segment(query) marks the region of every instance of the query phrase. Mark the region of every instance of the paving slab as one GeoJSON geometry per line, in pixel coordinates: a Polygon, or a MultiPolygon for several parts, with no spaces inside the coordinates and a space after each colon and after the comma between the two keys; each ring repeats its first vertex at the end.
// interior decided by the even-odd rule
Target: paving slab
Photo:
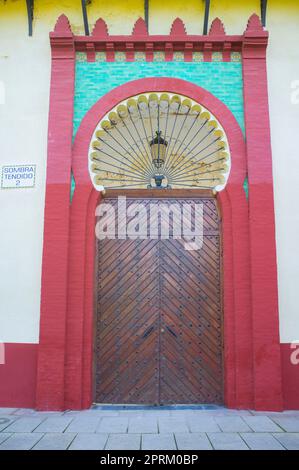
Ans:
{"type": "Polygon", "coordinates": [[[278,425],[267,416],[244,416],[243,419],[250,427],[254,432],[283,432],[283,431],[278,425]]]}
{"type": "Polygon", "coordinates": [[[17,416],[24,416],[33,415],[37,412],[33,409],[27,408],[18,408],[13,414],[17,416]]]}
{"type": "Polygon", "coordinates": [[[227,416],[223,417],[215,417],[215,420],[218,425],[223,432],[233,433],[240,432],[249,432],[252,430],[251,429],[241,417],[237,416],[227,416]]]}
{"type": "Polygon", "coordinates": [[[121,450],[142,448],[146,450],[201,450],[214,448],[219,449],[241,449],[266,450],[299,449],[299,411],[277,412],[260,412],[219,409],[212,410],[174,409],[163,410],[163,409],[90,410],[58,412],[41,412],[28,409],[0,408],[0,449],[29,449],[33,448],[56,449],[68,449],[121,450]]]}
{"type": "Polygon", "coordinates": [[[66,428],[64,432],[67,433],[71,432],[78,433],[91,433],[96,432],[96,430],[99,424],[101,418],[98,418],[94,416],[88,417],[90,416],[85,415],[84,416],[80,416],[76,417],[71,421],[70,425],[66,428]]]}
{"type": "Polygon", "coordinates": [[[8,408],[0,407],[0,415],[5,414],[3,415],[8,415],[17,411],[19,409],[17,408],[8,408]]]}
{"type": "Polygon", "coordinates": [[[107,443],[105,447],[105,450],[139,450],[141,445],[141,435],[139,434],[112,434],[110,435],[109,435],[107,443]]]}
{"type": "Polygon", "coordinates": [[[293,417],[277,417],[279,418],[273,417],[272,420],[281,427],[284,431],[289,432],[299,432],[299,418],[293,417]]]}
{"type": "Polygon", "coordinates": [[[106,417],[102,418],[96,431],[96,432],[101,433],[126,433],[128,428],[128,423],[129,421],[127,417],[121,418],[123,417],[106,417]]]}
{"type": "Polygon", "coordinates": [[[13,434],[6,440],[0,445],[0,450],[28,450],[32,449],[35,444],[40,440],[42,436],[41,434],[29,433],[15,433],[17,434],[13,434]]]}
{"type": "Polygon", "coordinates": [[[45,433],[60,433],[64,432],[64,431],[71,422],[73,418],[63,416],[59,417],[53,417],[47,418],[33,431],[40,433],[40,432],[45,433]]]}
{"type": "Polygon", "coordinates": [[[288,450],[299,450],[299,433],[274,433],[273,436],[288,450]]]}
{"type": "Polygon", "coordinates": [[[163,417],[158,419],[158,423],[159,433],[173,433],[177,432],[188,433],[189,429],[186,422],[184,417],[180,418],[176,417],[163,417]]]}
{"type": "Polygon", "coordinates": [[[67,433],[69,434],[61,433],[46,433],[33,448],[33,450],[66,450],[74,439],[76,435],[77,434],[73,434],[67,433]]]}
{"type": "Polygon", "coordinates": [[[192,414],[197,415],[204,415],[212,417],[219,416],[221,417],[224,416],[232,417],[237,416],[250,416],[252,411],[248,410],[235,410],[231,409],[219,408],[220,409],[206,410],[192,410],[192,414]]]}
{"type": "Polygon", "coordinates": [[[208,433],[208,437],[212,445],[215,450],[248,450],[248,447],[242,439],[239,434],[235,433],[208,433]]]}
{"type": "Polygon", "coordinates": [[[83,434],[78,434],[72,442],[68,449],[69,450],[103,450],[105,447],[108,438],[108,434],[82,433],[83,434]]]}
{"type": "Polygon", "coordinates": [[[17,420],[17,417],[13,417],[13,415],[2,415],[0,418],[0,432],[3,431],[9,426],[17,420]]]}
{"type": "Polygon", "coordinates": [[[2,432],[4,433],[0,433],[0,444],[10,437],[12,434],[13,433],[8,433],[2,432]]]}
{"type": "Polygon", "coordinates": [[[158,420],[154,418],[150,418],[143,416],[139,416],[135,417],[129,418],[129,422],[128,433],[157,433],[158,431],[158,420]]]}
{"type": "Polygon", "coordinates": [[[118,415],[122,417],[127,417],[130,421],[130,419],[144,417],[144,415],[142,411],[130,411],[124,410],[126,411],[120,411],[122,412],[118,415]]]}
{"type": "Polygon", "coordinates": [[[45,419],[51,417],[57,417],[64,416],[65,414],[65,412],[52,411],[36,411],[33,416],[39,417],[43,419],[45,419]]]}
{"type": "Polygon", "coordinates": [[[268,416],[272,418],[272,417],[276,415],[278,417],[279,417],[283,416],[283,412],[271,411],[261,411],[251,410],[251,415],[256,416],[268,416]]]}
{"type": "Polygon", "coordinates": [[[159,434],[143,434],[142,437],[142,441],[141,445],[143,450],[175,450],[177,449],[174,437],[174,435],[169,433],[161,433],[159,434]]]}
{"type": "Polygon", "coordinates": [[[115,417],[120,416],[120,411],[106,410],[99,410],[90,409],[86,410],[78,411],[69,410],[65,412],[64,411],[64,415],[69,417],[80,416],[86,416],[84,415],[91,416],[102,417],[111,416],[115,417]]]}
{"type": "Polygon", "coordinates": [[[284,447],[269,433],[265,432],[259,433],[255,432],[253,433],[242,433],[240,434],[243,440],[244,440],[251,450],[284,450],[284,447]]]}
{"type": "Polygon", "coordinates": [[[175,433],[175,438],[178,450],[211,450],[212,446],[205,433],[175,433]]]}
{"type": "Polygon", "coordinates": [[[283,415],[297,417],[299,417],[299,410],[287,410],[283,412],[283,415]]]}
{"type": "Polygon", "coordinates": [[[21,417],[15,421],[6,428],[6,431],[14,433],[18,432],[27,433],[34,431],[43,421],[42,419],[35,417],[28,416],[24,417],[21,417]]]}
{"type": "Polygon", "coordinates": [[[192,433],[195,432],[221,432],[221,430],[216,422],[214,417],[205,415],[197,415],[187,419],[187,420],[189,428],[192,433]]]}
{"type": "Polygon", "coordinates": [[[160,418],[164,418],[172,416],[171,415],[171,411],[169,410],[144,410],[143,412],[143,416],[156,418],[156,419],[160,418]]]}
{"type": "Polygon", "coordinates": [[[280,412],[276,411],[258,411],[252,410],[251,413],[253,415],[264,415],[269,416],[272,420],[275,416],[276,418],[287,417],[299,417],[299,411],[297,410],[288,410],[280,412]]]}

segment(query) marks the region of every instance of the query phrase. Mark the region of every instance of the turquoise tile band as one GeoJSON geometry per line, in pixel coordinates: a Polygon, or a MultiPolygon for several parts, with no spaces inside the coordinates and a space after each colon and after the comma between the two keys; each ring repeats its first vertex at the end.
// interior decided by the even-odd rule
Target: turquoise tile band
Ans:
{"type": "Polygon", "coordinates": [[[82,120],[87,111],[103,96],[113,89],[127,82],[138,79],[152,77],[168,77],[184,79],[206,89],[227,105],[244,131],[243,99],[242,62],[142,62],[105,62],[101,61],[93,62],[76,61],[74,112],[74,136],[82,120]]]}

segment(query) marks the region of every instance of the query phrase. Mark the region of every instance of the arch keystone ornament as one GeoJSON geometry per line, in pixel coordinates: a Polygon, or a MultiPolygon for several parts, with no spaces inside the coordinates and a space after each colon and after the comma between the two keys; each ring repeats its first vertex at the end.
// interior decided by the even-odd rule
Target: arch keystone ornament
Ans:
{"type": "MultiPolygon", "coordinates": [[[[36,407],[43,410],[89,408],[94,399],[93,380],[93,316],[95,237],[95,210],[101,199],[100,187],[108,188],[114,178],[107,178],[107,170],[110,174],[120,149],[112,144],[116,134],[128,137],[129,130],[134,136],[129,146],[119,139],[124,147],[122,157],[117,165],[132,171],[131,178],[141,173],[144,186],[150,185],[156,192],[157,183],[148,170],[155,162],[162,173],[163,164],[174,181],[164,181],[171,186],[179,182],[173,178],[179,173],[179,167],[172,168],[169,159],[182,165],[187,156],[185,152],[182,161],[178,148],[186,131],[184,127],[179,138],[179,125],[175,129],[176,139],[165,128],[165,115],[158,113],[157,107],[166,111],[176,107],[172,119],[191,121],[195,105],[200,106],[199,120],[207,113],[205,126],[211,130],[211,134],[201,136],[208,140],[219,131],[223,132],[218,142],[224,142],[227,148],[216,151],[227,153],[226,170],[216,169],[224,179],[224,188],[215,193],[221,214],[223,259],[224,385],[225,405],[232,408],[252,408],[262,410],[282,410],[282,380],[279,343],[272,173],[266,66],[266,51],[268,34],[253,16],[243,36],[224,36],[221,45],[217,36],[187,36],[182,20],[175,20],[170,36],[149,36],[139,45],[148,56],[158,42],[172,50],[186,43],[204,48],[206,43],[224,50],[227,42],[242,52],[246,141],[238,124],[231,111],[218,99],[206,90],[188,81],[167,77],[142,79],[127,83],[111,91],[97,101],[84,117],[72,145],[72,129],[74,90],[74,51],[86,51],[87,45],[99,43],[98,38],[73,36],[65,21],[60,20],[61,27],[51,34],[52,60],[49,124],[48,157],[42,279],[42,293],[36,407]],[[150,116],[156,126],[151,134],[147,121],[144,139],[141,134],[143,117],[137,119],[138,113],[150,116]],[[69,204],[71,171],[76,182],[72,204],[69,204]],[[243,185],[248,174],[249,197],[247,201],[243,185]],[[109,144],[113,149],[113,159],[104,158],[104,152],[108,153],[109,144]],[[125,167],[125,156],[129,157],[131,169],[125,167]],[[162,125],[158,130],[158,115],[162,125]]],[[[108,60],[114,60],[114,47],[117,42],[119,50],[127,51],[127,44],[135,44],[136,36],[103,38],[103,50],[110,50],[108,60]]],[[[190,161],[191,177],[202,174],[199,166],[190,161]]],[[[188,171],[185,166],[185,184],[188,171]]],[[[217,187],[213,181],[209,188],[217,187]]]]}

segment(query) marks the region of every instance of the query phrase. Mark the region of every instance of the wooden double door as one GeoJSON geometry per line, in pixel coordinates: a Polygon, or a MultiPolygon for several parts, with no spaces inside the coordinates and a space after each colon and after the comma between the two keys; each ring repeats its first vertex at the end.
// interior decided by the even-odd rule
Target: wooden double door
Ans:
{"type": "MultiPolygon", "coordinates": [[[[193,249],[182,239],[162,238],[160,232],[157,238],[152,239],[148,229],[143,239],[97,239],[95,372],[95,399],[97,403],[158,404],[223,403],[221,275],[220,225],[216,200],[212,197],[189,198],[185,197],[167,198],[159,196],[159,191],[157,196],[145,198],[128,197],[126,201],[127,206],[142,203],[149,215],[149,204],[167,205],[174,202],[182,208],[184,204],[201,204],[203,208],[203,242],[200,249],[193,249]]],[[[118,200],[114,197],[108,197],[103,201],[114,207],[117,219],[118,200]]],[[[159,230],[163,217],[163,213],[159,220],[159,230]]]]}

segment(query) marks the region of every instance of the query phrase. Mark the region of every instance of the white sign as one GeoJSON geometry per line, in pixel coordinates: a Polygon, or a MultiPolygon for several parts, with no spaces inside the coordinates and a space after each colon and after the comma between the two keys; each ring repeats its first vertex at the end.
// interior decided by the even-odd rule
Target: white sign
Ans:
{"type": "Polygon", "coordinates": [[[31,188],[35,186],[36,165],[26,164],[28,165],[11,165],[2,167],[1,187],[2,189],[11,188],[31,188]]]}

